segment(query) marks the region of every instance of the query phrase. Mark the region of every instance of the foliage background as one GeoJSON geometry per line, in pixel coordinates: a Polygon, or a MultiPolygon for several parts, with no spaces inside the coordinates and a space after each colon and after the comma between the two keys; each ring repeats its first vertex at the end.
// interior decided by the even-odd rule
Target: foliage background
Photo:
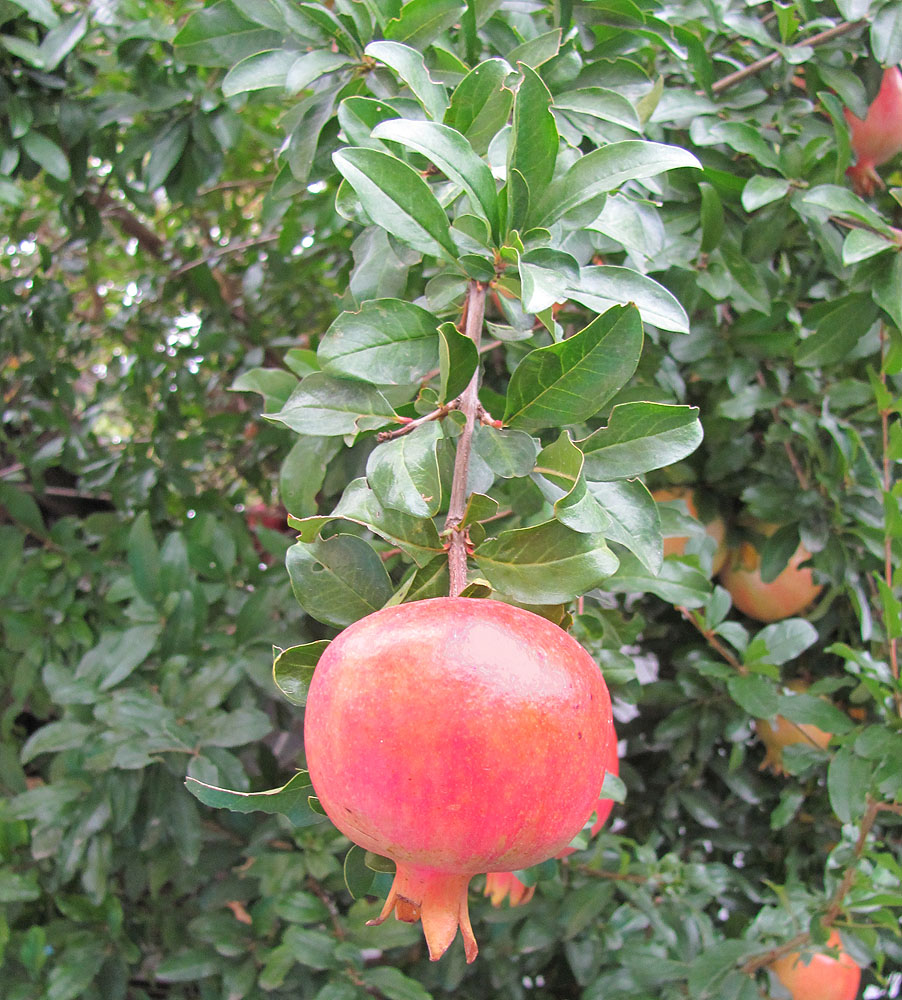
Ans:
{"type": "MultiPolygon", "coordinates": [[[[378,2],[291,5],[263,0],[187,3],[0,0],[0,333],[3,363],[0,555],[3,701],[0,717],[0,983],[8,1000],[95,998],[389,997],[748,998],[776,994],[762,969],[777,948],[839,926],[872,998],[899,994],[902,760],[896,644],[900,631],[902,263],[893,165],[882,169],[890,188],[863,202],[843,176],[852,156],[842,106],[863,114],[884,65],[902,62],[900,2],[682,3],[378,2]],[[470,893],[481,957],[468,968],[458,947],[430,966],[416,926],[365,927],[377,899],[350,899],[341,869],[349,844],[325,822],[295,827],[284,816],[210,810],[185,791],[185,776],[244,791],[282,786],[301,764],[300,715],[272,683],[270,651],[330,637],[336,626],[299,608],[282,560],[295,536],[247,513],[259,504],[303,517],[331,512],[347,484],[363,472],[373,438],[300,437],[270,416],[281,409],[333,319],[376,293],[423,303],[443,319],[458,319],[460,290],[434,262],[361,225],[330,155],[349,139],[335,112],[341,97],[375,95],[417,116],[419,94],[362,50],[374,37],[406,41],[449,89],[485,57],[525,62],[554,94],[562,145],[580,153],[637,135],[692,151],[703,166],[633,180],[579,221],[566,246],[579,262],[621,265],[661,282],[689,314],[688,333],[647,322],[637,373],[582,429],[601,427],[613,404],[640,400],[698,406],[705,440],[689,457],[647,476],[649,484],[700,483],[702,514],[721,514],[737,543],[744,513],[789,524],[764,551],[776,569],[802,538],[827,589],[803,620],[761,630],[708,579],[711,550],[697,527],[688,557],[667,559],[661,573],[625,572],[567,605],[616,694],[626,798],[600,838],[545,877],[528,907],[496,910],[470,893]],[[788,753],[786,778],[757,770],[764,754],[751,720],[780,708],[838,733],[829,750],[788,753]],[[777,680],[813,681],[841,707],[787,698],[777,680]],[[287,71],[308,50],[323,60],[317,69],[287,71]],[[769,61],[738,81],[729,75],[761,58],[769,61]],[[265,50],[279,55],[233,69],[265,50]]],[[[551,335],[502,295],[490,301],[485,400],[497,401],[518,361],[551,335]]],[[[545,508],[534,483],[523,473],[494,484],[514,526],[534,523],[545,508]]],[[[580,331],[596,315],[573,298],[545,325],[556,333],[580,331]]],[[[693,529],[678,511],[664,511],[665,528],[693,529]]],[[[385,562],[399,587],[405,565],[385,562]]]]}

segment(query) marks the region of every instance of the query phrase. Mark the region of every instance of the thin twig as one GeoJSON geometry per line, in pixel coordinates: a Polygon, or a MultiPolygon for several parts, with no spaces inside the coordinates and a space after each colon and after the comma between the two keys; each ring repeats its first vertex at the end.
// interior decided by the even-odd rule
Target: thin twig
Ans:
{"type": "MultiPolygon", "coordinates": [[[[766,68],[781,58],[781,53],[776,51],[732,73],[714,83],[711,89],[713,93],[719,93],[766,68]]],[[[797,49],[805,46],[815,47],[864,27],[869,23],[864,20],[853,22],[845,22],[812,36],[808,39],[798,43],[790,48],[797,49]]]]}
{"type": "Polygon", "coordinates": [[[442,419],[450,412],[460,407],[460,397],[443,405],[423,416],[406,421],[402,427],[391,431],[384,431],[377,434],[377,441],[381,442],[391,440],[408,434],[427,423],[435,420],[442,419]]]}
{"type": "MultiPolygon", "coordinates": [[[[466,417],[464,427],[457,441],[451,493],[445,527],[445,531],[449,533],[449,568],[451,597],[459,595],[466,585],[468,545],[466,533],[459,528],[466,509],[467,486],[472,438],[479,408],[478,389],[480,372],[478,366],[460,399],[460,408],[466,417]]],[[[472,279],[468,286],[464,317],[464,331],[479,349],[484,316],[487,284],[472,279]]]]}
{"type": "Polygon", "coordinates": [[[677,606],[677,609],[685,619],[696,628],[710,646],[728,663],[741,674],[748,674],[748,669],[714,634],[713,630],[706,629],[699,615],[684,606],[677,606]]]}

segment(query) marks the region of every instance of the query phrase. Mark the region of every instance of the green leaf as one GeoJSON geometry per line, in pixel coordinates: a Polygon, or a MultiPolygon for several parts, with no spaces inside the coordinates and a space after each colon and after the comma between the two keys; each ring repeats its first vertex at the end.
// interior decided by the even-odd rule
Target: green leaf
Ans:
{"type": "Polygon", "coordinates": [[[319,621],[337,627],[344,627],[382,607],[392,596],[392,585],[381,559],[369,544],[357,535],[339,534],[326,539],[320,539],[309,544],[298,542],[287,550],[286,563],[295,597],[307,613],[319,621]]]}
{"type": "Polygon", "coordinates": [[[620,569],[605,582],[605,590],[613,592],[636,593],[650,593],[673,605],[694,608],[705,606],[710,590],[710,583],[705,575],[682,560],[664,559],[659,573],[651,574],[632,553],[619,551],[620,569]]]}
{"type": "Polygon", "coordinates": [[[56,753],[82,746],[94,732],[93,726],[70,719],[63,719],[45,724],[35,731],[26,741],[20,753],[20,759],[23,765],[43,753],[56,753]]]}
{"type": "Polygon", "coordinates": [[[604,531],[607,538],[624,546],[636,556],[651,574],[659,573],[663,560],[663,547],[659,511],[648,489],[638,479],[612,482],[588,482],[588,488],[609,519],[609,525],[604,531]]]}
{"type": "Polygon", "coordinates": [[[386,38],[396,42],[405,43],[417,50],[422,51],[447,29],[458,23],[462,14],[466,9],[466,4],[456,0],[409,0],[401,8],[399,16],[387,23],[384,34],[386,38]]]}
{"type": "Polygon", "coordinates": [[[307,771],[300,771],[283,787],[260,792],[240,792],[217,787],[190,777],[185,782],[188,791],[204,804],[214,808],[222,808],[241,813],[260,812],[283,815],[295,826],[308,826],[321,821],[321,814],[312,810],[308,800],[313,790],[307,771]]]}
{"type": "Polygon", "coordinates": [[[367,215],[376,223],[400,240],[424,254],[454,260],[457,251],[450,233],[450,225],[446,214],[427,183],[418,172],[403,161],[383,151],[361,147],[349,147],[333,153],[333,160],[339,171],[354,189],[367,215]]]}
{"type": "Polygon", "coordinates": [[[684,167],[701,168],[695,155],[677,147],[638,140],[624,140],[601,147],[581,157],[560,177],[553,182],[531,214],[533,225],[546,226],[601,194],[615,190],[628,181],[648,178],[669,170],[684,167]]]}
{"type": "Polygon", "coordinates": [[[31,159],[53,177],[62,182],[69,181],[71,174],[69,161],[63,150],[51,139],[40,132],[31,130],[24,135],[20,141],[22,148],[31,159]]]}
{"type": "Polygon", "coordinates": [[[757,633],[747,652],[746,661],[750,662],[761,659],[779,666],[795,658],[818,641],[818,632],[811,623],[802,618],[791,618],[767,626],[757,633]]]}
{"type": "Polygon", "coordinates": [[[357,899],[372,893],[371,892],[376,874],[366,864],[366,856],[367,852],[356,844],[352,844],[344,859],[343,870],[345,884],[352,898],[357,899]]]}
{"type": "Polygon", "coordinates": [[[760,674],[744,674],[730,677],[726,684],[731,697],[743,710],[753,717],[768,719],[772,718],[777,714],[779,701],[776,685],[768,678],[760,674]]]}
{"type": "Polygon", "coordinates": [[[47,32],[41,42],[40,51],[42,58],[42,69],[48,73],[54,71],[86,34],[88,23],[87,15],[80,13],[76,13],[47,32]]]}
{"type": "Polygon", "coordinates": [[[221,962],[216,954],[206,949],[197,948],[177,952],[164,958],[159,964],[154,971],[155,978],[163,982],[193,982],[216,975],[221,971],[221,962]]]}
{"type": "Polygon", "coordinates": [[[598,411],[622,387],[635,371],[641,353],[643,336],[639,315],[635,307],[613,307],[578,333],[563,342],[534,350],[521,361],[511,377],[503,423],[526,430],[533,430],[548,426],[562,426],[583,421],[598,411]]]}
{"type": "Polygon", "coordinates": [[[283,461],[279,475],[279,496],[285,508],[297,517],[311,516],[317,513],[317,497],[322,487],[329,464],[342,448],[341,441],[333,437],[313,437],[301,436],[294,444],[283,461]]]}
{"type": "Polygon", "coordinates": [[[273,676],[275,684],[286,698],[294,704],[301,706],[306,704],[307,691],[316,665],[329,643],[327,639],[316,641],[285,649],[273,646],[273,676]]]}
{"type": "Polygon", "coordinates": [[[283,424],[296,432],[321,437],[341,436],[376,429],[396,420],[395,412],[384,396],[373,386],[345,379],[334,378],[324,373],[315,372],[303,379],[279,412],[263,414],[266,419],[283,424]]]}
{"type": "Polygon", "coordinates": [[[434,517],[441,507],[442,493],[436,444],[444,437],[438,421],[431,421],[402,436],[378,444],[368,457],[366,467],[367,480],[380,504],[415,517],[434,517]]]}
{"type": "Polygon", "coordinates": [[[437,122],[442,119],[448,104],[447,94],[444,87],[432,79],[426,66],[423,54],[415,49],[396,41],[375,41],[366,46],[365,53],[372,58],[384,63],[393,69],[420,101],[430,118],[437,122]]]}
{"type": "Polygon", "coordinates": [[[232,383],[229,391],[242,392],[255,392],[262,395],[265,409],[270,412],[280,410],[298,384],[297,378],[290,372],[280,369],[253,368],[239,375],[232,383]]]}
{"type": "Polygon", "coordinates": [[[699,187],[701,195],[701,212],[702,234],[700,249],[702,253],[710,253],[719,243],[724,231],[724,212],[722,203],[715,187],[708,183],[701,183],[699,187]]]}
{"type": "Polygon", "coordinates": [[[825,209],[829,215],[853,220],[871,227],[889,238],[893,238],[893,231],[884,218],[862,199],[846,187],[826,184],[816,186],[804,194],[801,200],[802,205],[825,209]]]}
{"type": "Polygon", "coordinates": [[[871,765],[865,760],[855,754],[850,748],[843,746],[838,749],[831,759],[827,774],[827,785],[831,806],[842,823],[854,822],[862,816],[865,809],[871,774],[871,765]]]}
{"type": "Polygon", "coordinates": [[[506,55],[507,60],[513,65],[521,63],[533,69],[538,67],[556,56],[560,50],[562,34],[561,28],[557,28],[532,38],[510,50],[506,55]]]}
{"type": "Polygon", "coordinates": [[[432,1000],[432,995],[417,981],[405,975],[398,969],[385,965],[366,969],[361,976],[364,985],[368,988],[368,992],[372,991],[391,1000],[432,1000]]]}
{"type": "Polygon", "coordinates": [[[98,641],[81,659],[76,670],[76,677],[97,685],[100,690],[107,690],[126,678],[151,655],[164,627],[156,623],[148,625],[139,625],[123,630],[114,630],[103,633],[98,641]]]}
{"type": "Polygon", "coordinates": [[[174,39],[178,58],[190,64],[205,66],[232,67],[246,57],[258,52],[275,48],[281,44],[282,38],[278,32],[267,29],[245,18],[229,0],[222,1],[196,11],[190,16],[174,39]]]}
{"type": "Polygon", "coordinates": [[[321,339],[317,351],[318,360],[326,374],[384,385],[403,385],[416,383],[439,365],[439,340],[436,320],[430,312],[410,302],[391,298],[379,298],[364,302],[358,311],[343,311],[333,322],[321,339]]]}
{"type": "Polygon", "coordinates": [[[584,457],[582,453],[573,443],[567,431],[562,431],[557,440],[544,448],[537,457],[533,476],[548,501],[553,503],[555,518],[572,530],[587,533],[605,533],[611,524],[610,519],[586,487],[585,479],[582,474],[584,457]]]}
{"type": "Polygon", "coordinates": [[[473,440],[473,450],[485,462],[495,475],[504,478],[514,478],[527,476],[533,470],[540,445],[536,439],[522,431],[501,430],[490,425],[479,425],[475,428],[473,440]]]}
{"type": "Polygon", "coordinates": [[[23,489],[19,488],[11,483],[0,482],[0,504],[5,510],[6,515],[40,539],[46,535],[46,529],[40,509],[33,497],[23,489]]]}
{"type": "Polygon", "coordinates": [[[868,293],[852,293],[831,302],[829,311],[820,318],[814,333],[801,342],[796,350],[795,359],[798,365],[808,367],[839,363],[844,360],[866,334],[877,318],[877,312],[868,293]]]}
{"type": "Polygon", "coordinates": [[[474,557],[480,571],[495,589],[516,600],[534,604],[553,604],[567,602],[599,585],[617,569],[618,561],[601,536],[572,531],[555,519],[534,526],[506,531],[476,547],[474,557]]]}
{"type": "Polygon", "coordinates": [[[629,100],[616,91],[600,87],[587,87],[554,96],[554,105],[556,109],[584,114],[613,123],[636,133],[641,132],[641,126],[634,106],[629,100]]]}
{"type": "Polygon", "coordinates": [[[635,304],[643,321],[663,329],[680,333],[689,333],[689,323],[687,314],[675,296],[655,280],[629,268],[612,265],[595,265],[581,268],[578,282],[570,284],[567,290],[570,298],[599,313],[603,313],[613,305],[635,304]]]}
{"type": "Polygon", "coordinates": [[[185,150],[189,136],[189,127],[186,121],[177,121],[156,135],[144,172],[144,182],[148,189],[152,191],[162,186],[181,158],[185,150]]]}
{"type": "Polygon", "coordinates": [[[791,185],[790,180],[760,175],[756,175],[749,178],[742,191],[741,202],[745,211],[751,213],[758,209],[781,199],[789,192],[791,185]]]}
{"type": "Polygon", "coordinates": [[[851,265],[873,257],[889,250],[898,251],[899,247],[895,242],[880,234],[873,233],[867,230],[853,229],[848,234],[843,242],[842,255],[842,261],[844,265],[851,265]]]}
{"type": "Polygon", "coordinates": [[[353,65],[353,61],[349,56],[336,52],[325,50],[314,50],[303,54],[299,56],[294,52],[295,58],[289,68],[285,79],[284,86],[289,93],[294,94],[306,89],[313,83],[321,77],[344,67],[353,65]]]}
{"type": "MultiPolygon", "coordinates": [[[[527,65],[521,64],[519,68],[523,77],[514,99],[512,128],[508,159],[508,173],[519,171],[526,183],[530,199],[533,203],[542,197],[552,178],[558,153],[559,139],[555,120],[550,108],[553,99],[548,89],[539,76],[527,65]]],[[[508,227],[522,228],[525,220],[514,217],[508,219],[508,227]]]]}
{"type": "Polygon", "coordinates": [[[841,735],[855,727],[847,715],[829,701],[812,695],[796,693],[781,695],[779,702],[779,714],[793,722],[801,724],[811,724],[824,731],[841,735]]]}
{"type": "Polygon", "coordinates": [[[570,254],[549,248],[539,248],[518,255],[518,269],[521,281],[523,309],[528,313],[540,313],[554,304],[566,300],[568,287],[580,281],[580,271],[578,263],[570,254]]]}
{"type": "Polygon", "coordinates": [[[234,65],[225,76],[221,85],[224,96],[230,97],[240,93],[274,87],[285,90],[288,72],[298,59],[298,53],[283,49],[273,49],[252,54],[234,65]]]}
{"type": "Polygon", "coordinates": [[[902,12],[896,5],[888,4],[881,8],[874,17],[870,27],[870,42],[874,58],[884,65],[898,65],[902,60],[902,12]]]}
{"type": "Polygon", "coordinates": [[[393,119],[382,122],[372,132],[373,138],[397,142],[424,155],[451,180],[462,188],[468,196],[471,207],[488,221],[496,240],[500,239],[496,183],[489,167],[475,152],[465,137],[453,128],[436,122],[393,119]]]}
{"type": "Polygon", "coordinates": [[[588,480],[607,481],[634,477],[681,460],[693,452],[701,442],[703,435],[697,408],[693,407],[647,402],[617,404],[613,409],[607,426],[596,431],[578,444],[586,455],[586,475],[588,480]]]}
{"type": "Polygon", "coordinates": [[[444,404],[456,399],[468,385],[479,364],[479,354],[472,339],[459,331],[454,323],[443,323],[439,328],[439,354],[440,388],[439,401],[444,404]]]}
{"type": "Polygon", "coordinates": [[[502,59],[489,59],[474,67],[454,90],[449,107],[445,115],[444,122],[465,136],[477,155],[485,154],[491,141],[508,121],[513,100],[513,92],[503,84],[512,72],[510,65],[502,59]]]}

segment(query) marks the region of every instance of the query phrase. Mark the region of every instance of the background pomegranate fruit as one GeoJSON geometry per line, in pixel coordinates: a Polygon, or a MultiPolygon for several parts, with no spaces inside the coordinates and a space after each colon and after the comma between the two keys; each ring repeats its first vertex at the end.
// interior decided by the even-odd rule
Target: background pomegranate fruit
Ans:
{"type": "MultiPolygon", "coordinates": [[[[513,872],[494,872],[487,875],[484,895],[490,898],[492,905],[498,907],[507,899],[511,907],[527,903],[534,895],[534,886],[527,887],[513,872]]],[[[599,798],[595,808],[596,818],[590,830],[591,837],[595,837],[600,831],[611,813],[614,803],[611,799],[599,798]]],[[[619,776],[619,763],[616,731],[612,730],[612,735],[605,754],[605,772],[619,776]]],[[[573,853],[575,849],[568,846],[558,853],[557,857],[562,858],[573,853]]]]}
{"type": "MultiPolygon", "coordinates": [[[[759,718],[755,720],[755,728],[766,749],[766,754],[758,769],[770,768],[776,774],[784,774],[783,761],[783,749],[789,745],[803,743],[825,750],[833,735],[809,723],[797,723],[778,715],[772,719],[759,718]]],[[[809,685],[796,679],[787,685],[789,689],[799,693],[804,693],[809,685]]]]}
{"type": "MultiPolygon", "coordinates": [[[[656,502],[665,502],[682,499],[690,516],[699,520],[693,489],[687,486],[661,487],[651,493],[656,502]]],[[[727,549],[725,541],[725,526],[722,518],[716,517],[705,523],[705,531],[715,540],[717,547],[712,562],[712,573],[716,575],[723,566],[727,556],[727,549]]],[[[687,536],[664,537],[663,552],[665,557],[672,554],[683,555],[688,540],[687,536]]]]}
{"type": "Polygon", "coordinates": [[[395,860],[397,874],[377,924],[394,911],[398,920],[422,920],[431,959],[439,959],[461,928],[468,962],[476,957],[477,947],[468,917],[467,888],[474,873],[530,867],[566,848],[595,805],[603,781],[608,743],[614,739],[610,697],[600,671],[588,653],[562,629],[531,612],[498,602],[460,598],[438,598],[382,609],[346,628],[329,646],[316,667],[307,699],[304,739],[311,782],[327,815],[342,832],[362,847],[395,860]]]}
{"type": "Polygon", "coordinates": [[[852,148],[856,155],[856,163],[848,168],[847,173],[857,194],[872,195],[876,188],[885,186],[874,168],[886,162],[902,150],[902,73],[897,65],[885,69],[879,91],[869,108],[865,119],[861,120],[846,108],[845,115],[850,128],[852,148]]]}
{"type": "Polygon", "coordinates": [[[843,950],[839,934],[833,930],[827,942],[828,947],[840,949],[838,959],[822,953],[814,954],[806,964],[805,958],[798,952],[792,952],[777,959],[770,966],[771,971],[789,992],[794,1000],[855,1000],[860,985],[861,971],[849,954],[843,950]]]}
{"type": "MultiPolygon", "coordinates": [[[[731,595],[734,606],[749,617],[762,622],[774,622],[797,614],[810,605],[822,591],[822,586],[815,583],[810,568],[800,568],[800,564],[811,558],[809,553],[800,543],[781,573],[771,582],[763,582],[760,572],[760,554],[750,542],[744,542],[736,549],[732,550],[720,574],[720,581],[731,595]]],[[[777,525],[755,522],[750,526],[760,534],[769,535],[777,530],[777,525]]]]}

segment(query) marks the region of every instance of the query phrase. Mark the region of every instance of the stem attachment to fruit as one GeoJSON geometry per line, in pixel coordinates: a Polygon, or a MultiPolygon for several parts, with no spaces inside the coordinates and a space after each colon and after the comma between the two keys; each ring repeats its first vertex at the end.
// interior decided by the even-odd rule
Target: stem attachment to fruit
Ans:
{"type": "MultiPolygon", "coordinates": [[[[468,474],[473,431],[479,412],[478,390],[480,370],[478,366],[461,397],[459,407],[465,416],[465,425],[457,441],[451,493],[445,527],[449,534],[449,553],[450,597],[458,596],[467,585],[467,540],[460,527],[466,508],[468,474]]],[[[472,279],[468,286],[465,314],[464,333],[474,342],[478,353],[484,316],[487,285],[472,279]]]]}
{"type": "Polygon", "coordinates": [[[378,918],[368,921],[368,925],[381,925],[394,910],[396,919],[412,923],[421,919],[431,961],[437,961],[453,942],[459,926],[463,937],[467,963],[473,963],[479,950],[469,919],[467,893],[471,874],[448,873],[398,864],[395,878],[388,897],[378,918]]]}

